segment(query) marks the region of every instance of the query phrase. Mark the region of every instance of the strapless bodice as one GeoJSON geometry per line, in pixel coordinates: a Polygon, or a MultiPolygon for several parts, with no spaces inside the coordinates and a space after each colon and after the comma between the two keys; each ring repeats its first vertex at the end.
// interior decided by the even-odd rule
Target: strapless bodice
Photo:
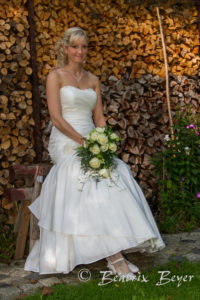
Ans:
{"type": "Polygon", "coordinates": [[[63,86],[60,90],[60,98],[62,110],[62,116],[67,120],[74,121],[79,119],[88,121],[92,116],[92,111],[94,108],[96,104],[97,96],[96,92],[91,88],[87,89],[80,89],[73,86],[63,86]]]}
{"type": "MultiPolygon", "coordinates": [[[[93,114],[92,112],[95,107],[97,99],[97,95],[95,91],[91,88],[87,89],[80,89],[73,86],[63,86],[60,90],[60,100],[61,104],[62,116],[72,127],[84,137],[95,127],[92,116],[93,114]]],[[[61,158],[76,147],[81,145],[72,139],[65,135],[61,132],[53,125],[50,137],[48,149],[52,160],[55,163],[61,158]]]]}

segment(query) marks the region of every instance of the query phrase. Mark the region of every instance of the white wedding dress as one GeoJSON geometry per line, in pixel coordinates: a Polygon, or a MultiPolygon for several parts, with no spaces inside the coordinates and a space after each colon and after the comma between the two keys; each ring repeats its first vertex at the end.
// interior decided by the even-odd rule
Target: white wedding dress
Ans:
{"type": "MultiPolygon", "coordinates": [[[[139,186],[134,179],[128,165],[119,158],[115,158],[117,162],[117,168],[113,174],[117,175],[117,185],[112,183],[109,179],[102,179],[98,184],[91,178],[86,179],[85,184],[81,182],[83,173],[80,167],[80,159],[75,153],[74,149],[81,145],[59,132],[57,128],[53,127],[49,142],[49,153],[54,164],[44,181],[40,195],[29,207],[30,211],[39,219],[40,239],[36,241],[25,262],[24,270],[37,272],[41,274],[60,273],[68,273],[80,264],[88,264],[112,255],[122,250],[125,253],[139,251],[155,252],[165,247],[148,204],[139,186]]],[[[93,89],[82,90],[72,86],[65,86],[60,89],[60,94],[63,118],[73,126],[82,136],[86,136],[95,126],[92,117],[92,111],[96,105],[97,95],[93,89]]]]}

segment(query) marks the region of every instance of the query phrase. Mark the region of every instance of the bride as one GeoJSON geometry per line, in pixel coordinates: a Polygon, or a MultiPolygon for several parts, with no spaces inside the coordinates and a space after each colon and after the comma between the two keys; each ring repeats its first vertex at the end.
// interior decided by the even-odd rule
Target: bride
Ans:
{"type": "Polygon", "coordinates": [[[82,65],[86,57],[88,49],[88,39],[86,34],[80,27],[74,27],[65,31],[63,38],[57,42],[58,58],[59,67],[50,72],[47,77],[46,90],[49,114],[53,125],[50,137],[48,150],[54,164],[43,184],[40,196],[29,206],[30,211],[39,219],[40,238],[36,241],[25,262],[24,270],[38,272],[40,274],[61,273],[67,274],[80,264],[88,264],[104,258],[107,260],[107,266],[114,274],[134,279],[139,268],[125,259],[122,253],[140,251],[154,252],[163,249],[165,245],[161,237],[155,221],[148,204],[139,186],[134,179],[128,165],[119,158],[115,158],[117,162],[116,170],[118,177],[117,185],[109,186],[109,179],[103,179],[97,184],[92,180],[88,179],[83,190],[79,190],[81,170],[79,158],[75,154],[75,148],[83,144],[84,138],[94,127],[104,127],[106,123],[103,113],[99,79],[95,75],[83,69],[82,65]]]}

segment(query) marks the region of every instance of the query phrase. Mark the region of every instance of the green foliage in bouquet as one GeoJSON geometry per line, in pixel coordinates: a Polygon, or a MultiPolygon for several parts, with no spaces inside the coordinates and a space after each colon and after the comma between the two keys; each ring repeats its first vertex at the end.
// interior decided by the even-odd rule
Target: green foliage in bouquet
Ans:
{"type": "Polygon", "coordinates": [[[200,219],[200,133],[200,119],[193,112],[192,104],[181,108],[179,107],[175,118],[174,133],[174,141],[169,134],[165,136],[166,150],[152,158],[152,162],[159,179],[160,197],[160,215],[161,223],[160,221],[161,230],[168,232],[183,230],[190,230],[200,225],[199,221],[200,219]]]}
{"type": "Polygon", "coordinates": [[[116,163],[114,157],[119,156],[116,154],[118,142],[122,139],[116,134],[113,131],[107,124],[105,127],[97,127],[91,130],[89,134],[84,138],[84,145],[79,147],[75,149],[77,154],[81,159],[81,167],[84,173],[89,173],[91,177],[96,178],[96,181],[98,181],[102,178],[109,178],[112,170],[116,168],[116,163]]]}

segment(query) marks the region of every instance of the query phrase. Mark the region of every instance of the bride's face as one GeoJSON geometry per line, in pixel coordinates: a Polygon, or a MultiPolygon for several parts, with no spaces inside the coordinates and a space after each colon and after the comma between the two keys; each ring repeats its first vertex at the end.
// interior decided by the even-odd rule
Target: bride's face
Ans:
{"type": "Polygon", "coordinates": [[[87,54],[88,49],[87,40],[86,42],[85,38],[81,38],[75,41],[69,46],[66,49],[68,57],[68,61],[70,62],[70,61],[78,63],[82,63],[84,60],[87,54]]]}

